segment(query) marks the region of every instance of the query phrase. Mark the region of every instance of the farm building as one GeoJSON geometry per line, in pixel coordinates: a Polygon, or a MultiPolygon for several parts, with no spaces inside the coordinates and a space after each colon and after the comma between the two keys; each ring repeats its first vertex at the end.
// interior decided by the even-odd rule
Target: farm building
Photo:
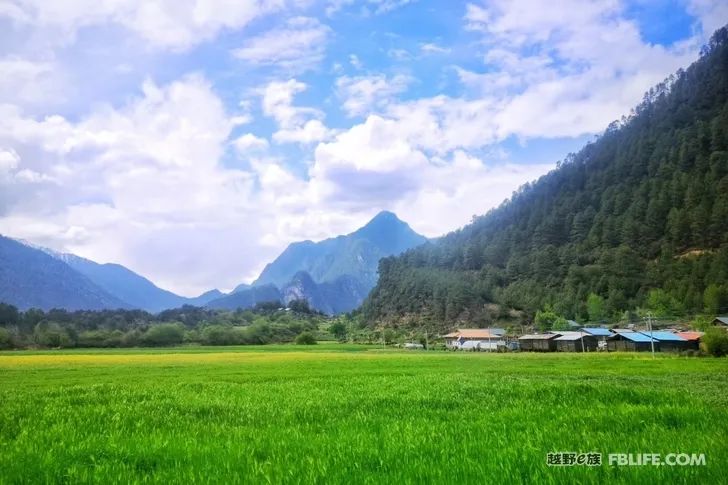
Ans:
{"type": "Polygon", "coordinates": [[[526,351],[556,351],[556,344],[555,339],[561,334],[555,333],[550,333],[548,334],[534,334],[521,336],[518,340],[519,341],[520,349],[526,351]]]}
{"type": "Polygon", "coordinates": [[[497,329],[459,329],[444,336],[446,346],[449,348],[459,348],[464,343],[470,341],[492,341],[503,340],[503,336],[506,332],[502,329],[497,329]]]}
{"type": "Polygon", "coordinates": [[[473,340],[465,341],[458,345],[455,345],[452,347],[458,350],[481,351],[490,351],[495,352],[501,350],[505,350],[506,346],[506,342],[503,340],[479,341],[473,340]]]}
{"type": "Polygon", "coordinates": [[[704,334],[703,332],[691,331],[687,331],[685,332],[677,332],[677,336],[678,335],[687,341],[687,349],[699,350],[699,344],[701,339],[704,334]]]}
{"type": "Polygon", "coordinates": [[[572,352],[597,351],[597,338],[585,332],[562,332],[559,336],[554,339],[557,351],[566,352],[572,352]]]}
{"type": "Polygon", "coordinates": [[[724,328],[728,328],[728,316],[723,316],[721,317],[717,317],[713,320],[712,324],[716,326],[720,326],[724,328]]]}
{"type": "Polygon", "coordinates": [[[614,334],[610,330],[606,328],[596,327],[586,327],[581,329],[586,333],[598,338],[606,338],[611,336],[614,334]]]}
{"type": "Polygon", "coordinates": [[[640,332],[648,337],[652,336],[659,344],[659,351],[676,351],[687,350],[689,347],[689,342],[675,333],[670,331],[654,331],[650,333],[649,331],[642,331],[640,332]]]}
{"type": "MultiPolygon", "coordinates": [[[[652,339],[648,336],[642,333],[629,330],[620,329],[615,331],[615,334],[607,339],[608,351],[650,351],[652,339]]],[[[655,351],[659,350],[659,342],[655,339],[654,343],[655,351]]]]}

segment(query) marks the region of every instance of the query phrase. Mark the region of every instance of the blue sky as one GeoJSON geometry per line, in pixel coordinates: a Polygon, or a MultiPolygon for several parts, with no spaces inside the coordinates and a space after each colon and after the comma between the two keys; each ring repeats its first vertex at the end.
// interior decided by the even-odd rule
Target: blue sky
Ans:
{"type": "Polygon", "coordinates": [[[637,104],[648,88],[693,61],[712,32],[728,22],[728,3],[716,0],[652,1],[589,0],[550,2],[531,0],[457,2],[425,0],[0,0],[0,233],[100,261],[121,263],[174,291],[190,295],[215,287],[228,289],[254,276],[291,241],[315,240],[355,230],[380,210],[392,210],[426,236],[437,236],[460,227],[505,199],[521,184],[539,177],[637,104]]]}

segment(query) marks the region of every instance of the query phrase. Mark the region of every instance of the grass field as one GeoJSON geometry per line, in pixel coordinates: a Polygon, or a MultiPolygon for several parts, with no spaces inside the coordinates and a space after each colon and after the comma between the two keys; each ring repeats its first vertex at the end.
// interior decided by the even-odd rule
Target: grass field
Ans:
{"type": "Polygon", "coordinates": [[[648,355],[508,354],[468,354],[385,351],[374,347],[324,345],[305,349],[294,346],[98,351],[0,352],[0,482],[5,483],[191,483],[641,483],[726,483],[728,475],[728,359],[661,357],[653,360],[648,355]],[[705,453],[706,466],[651,466],[547,467],[545,454],[552,451],[601,452],[606,463],[606,453],[705,453]]]}

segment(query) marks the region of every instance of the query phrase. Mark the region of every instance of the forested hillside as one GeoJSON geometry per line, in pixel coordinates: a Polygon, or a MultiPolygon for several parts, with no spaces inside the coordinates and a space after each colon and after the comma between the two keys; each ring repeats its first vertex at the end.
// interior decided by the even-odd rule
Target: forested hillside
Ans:
{"type": "Polygon", "coordinates": [[[716,32],[698,61],[650,90],[631,115],[611,124],[602,136],[559,164],[557,169],[518,190],[511,199],[465,227],[441,239],[380,262],[380,280],[361,310],[367,322],[432,322],[445,328],[461,320],[483,325],[521,309],[527,318],[547,306],[569,319],[614,320],[641,307],[665,315],[728,312],[728,30],[724,28],[716,32]]]}

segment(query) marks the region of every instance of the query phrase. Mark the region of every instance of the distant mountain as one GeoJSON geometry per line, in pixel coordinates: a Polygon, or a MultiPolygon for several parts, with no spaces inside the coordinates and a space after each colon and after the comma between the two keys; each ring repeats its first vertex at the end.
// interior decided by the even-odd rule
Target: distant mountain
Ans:
{"type": "MultiPolygon", "coordinates": [[[[324,240],[319,242],[306,241],[290,244],[283,253],[265,268],[253,285],[252,289],[271,284],[280,290],[279,297],[285,304],[297,299],[306,299],[313,308],[326,313],[338,313],[350,311],[359,306],[376,282],[378,263],[381,258],[399,254],[408,249],[425,243],[427,239],[413,231],[408,225],[391,212],[383,211],[363,227],[350,234],[324,240]]],[[[249,294],[251,288],[234,289],[233,293],[249,294]]],[[[246,297],[239,297],[237,301],[243,301],[246,297]]]]}
{"type": "Polygon", "coordinates": [[[282,300],[287,304],[294,300],[306,299],[311,307],[328,314],[336,314],[350,311],[360,305],[370,291],[370,287],[353,276],[347,275],[341,276],[330,282],[316,283],[307,272],[302,271],[297,273],[291,281],[281,289],[282,300]]]}
{"type": "Polygon", "coordinates": [[[208,302],[205,305],[210,308],[233,310],[239,308],[250,308],[261,302],[279,301],[283,301],[281,293],[275,285],[259,285],[261,286],[252,287],[228,294],[208,302]]]}
{"type": "Polygon", "coordinates": [[[0,301],[14,305],[20,309],[38,308],[46,310],[53,308],[64,308],[70,310],[86,309],[95,310],[110,308],[131,308],[130,304],[113,295],[67,264],[41,250],[0,235],[0,301]]]}
{"type": "MultiPolygon", "coordinates": [[[[68,266],[69,270],[77,272],[81,276],[87,279],[106,294],[112,298],[113,305],[106,305],[98,308],[116,308],[120,303],[129,308],[137,308],[156,313],[166,309],[175,308],[185,305],[203,306],[208,302],[224,295],[218,290],[212,290],[194,298],[183,297],[158,287],[142,276],[119,264],[100,264],[88,259],[68,253],[62,253],[23,241],[14,241],[22,246],[47,256],[68,266]]],[[[77,307],[60,300],[55,304],[56,307],[70,309],[94,309],[97,307],[77,307]]],[[[32,278],[31,270],[25,268],[22,274],[14,277],[32,278]]]]}
{"type": "Polygon", "coordinates": [[[280,288],[288,284],[299,271],[306,271],[316,283],[333,282],[342,275],[356,278],[370,288],[376,283],[378,262],[383,257],[399,254],[408,249],[424,243],[427,239],[413,231],[408,225],[391,212],[383,211],[378,214],[365,226],[350,234],[324,240],[317,243],[310,241],[297,242],[289,245],[279,257],[266,266],[254,285],[273,284],[280,288]]]}
{"type": "Polygon", "coordinates": [[[224,295],[218,290],[212,290],[194,298],[184,297],[158,287],[149,280],[121,265],[111,263],[101,264],[72,254],[55,252],[46,250],[50,254],[61,260],[102,288],[110,294],[134,307],[154,313],[167,309],[176,308],[186,305],[203,306],[210,301],[224,295]]]}

